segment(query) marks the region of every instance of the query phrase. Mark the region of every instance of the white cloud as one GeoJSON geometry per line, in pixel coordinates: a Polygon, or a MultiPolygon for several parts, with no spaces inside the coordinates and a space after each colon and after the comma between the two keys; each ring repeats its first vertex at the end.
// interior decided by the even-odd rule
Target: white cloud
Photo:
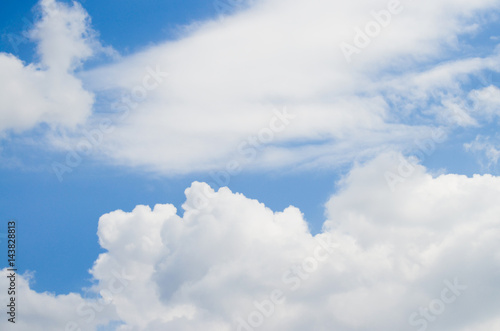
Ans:
{"type": "Polygon", "coordinates": [[[11,296],[6,294],[10,284],[10,279],[8,278],[12,273],[6,269],[0,270],[0,284],[3,290],[0,296],[0,301],[2,304],[2,317],[0,320],[0,328],[3,330],[16,330],[26,331],[31,330],[35,331],[52,330],[78,330],[74,325],[81,327],[81,331],[87,331],[96,330],[96,325],[107,325],[109,320],[118,318],[113,306],[100,304],[96,301],[87,300],[83,298],[78,294],[72,293],[65,295],[56,295],[46,292],[42,293],[38,293],[29,288],[30,282],[34,276],[29,274],[20,275],[16,275],[15,282],[15,303],[16,315],[13,324],[6,319],[14,316],[6,314],[11,296]],[[95,308],[101,311],[93,316],[92,312],[96,312],[95,308]]]}
{"type": "MultiPolygon", "coordinates": [[[[454,60],[438,64],[429,69],[423,70],[414,69],[398,75],[383,83],[386,91],[387,98],[400,110],[399,119],[414,116],[418,121],[418,116],[432,116],[435,123],[440,123],[447,126],[480,126],[480,123],[484,122],[486,109],[481,110],[481,100],[494,95],[490,92],[495,86],[471,91],[465,87],[473,79],[478,79],[484,84],[483,73],[489,71],[500,72],[500,58],[497,52],[482,58],[470,58],[454,60]]],[[[494,99],[488,100],[493,103],[494,99]]]]}
{"type": "MultiPolygon", "coordinates": [[[[26,65],[12,55],[0,53],[1,129],[26,130],[41,122],[69,126],[82,125],[91,113],[95,92],[109,97],[119,90],[145,94],[145,98],[127,106],[127,116],[118,116],[114,130],[100,144],[101,152],[115,162],[173,173],[219,168],[231,159],[242,160],[241,143],[248,147],[271,123],[284,104],[293,116],[283,130],[276,130],[268,143],[261,142],[252,167],[307,167],[347,162],[361,155],[361,161],[388,148],[398,148],[431,133],[428,126],[400,124],[413,117],[433,115],[444,125],[479,125],[473,111],[495,114],[497,88],[491,86],[469,95],[460,83],[483,70],[498,70],[498,56],[447,61],[460,46],[458,36],[477,30],[475,14],[497,8],[498,1],[435,1],[403,2],[404,10],[348,64],[337,45],[354,40],[355,28],[371,21],[370,10],[385,10],[387,2],[294,1],[272,0],[257,2],[254,6],[220,22],[202,22],[177,41],[166,42],[126,58],[113,65],[80,74],[93,92],[86,91],[74,71],[98,49],[84,9],[47,0],[41,2],[45,14],[31,35],[37,42],[41,63],[26,65]],[[467,98],[475,100],[475,109],[467,109],[467,98]]],[[[398,172],[399,156],[385,154],[368,163],[354,168],[328,203],[323,233],[312,236],[299,210],[293,206],[275,213],[262,204],[223,188],[214,193],[206,184],[196,183],[186,190],[185,214],[180,218],[172,205],[138,206],[131,212],[115,211],[100,217],[98,233],[100,245],[108,251],[98,257],[90,272],[98,282],[90,291],[104,297],[95,303],[76,294],[55,296],[30,290],[27,278],[19,276],[19,330],[58,329],[75,321],[84,331],[116,319],[125,322],[118,330],[237,330],[239,321],[257,316],[255,302],[277,302],[258,330],[402,330],[419,328],[409,324],[410,315],[415,323],[427,323],[440,330],[490,329],[498,325],[498,313],[494,308],[500,293],[496,280],[500,271],[499,238],[500,178],[489,175],[469,177],[450,174],[433,177],[420,165],[392,193],[384,175],[388,171],[398,172]],[[448,283],[458,281],[467,286],[433,321],[424,319],[420,309],[439,299],[448,283]]],[[[50,136],[54,143],[70,146],[75,133],[50,136]]],[[[95,109],[85,129],[101,120],[100,109],[95,109]]],[[[467,147],[474,150],[486,150],[478,142],[467,147]]],[[[490,154],[497,163],[497,149],[490,154]]],[[[0,292],[2,303],[8,297],[0,292]]]]}
{"type": "Polygon", "coordinates": [[[122,112],[127,109],[131,112],[124,118],[115,120],[115,129],[100,147],[103,155],[114,162],[171,174],[222,168],[229,159],[241,158],[237,145],[266,126],[272,115],[272,109],[285,106],[297,116],[295,121],[263,148],[248,168],[273,168],[293,165],[297,167],[344,163],[345,150],[350,150],[352,155],[371,155],[387,146],[399,147],[421,135],[421,128],[399,123],[429,124],[420,118],[431,115],[447,126],[477,124],[464,105],[467,94],[456,81],[498,65],[498,56],[466,59],[460,54],[459,36],[470,33],[483,12],[497,8],[498,1],[401,1],[403,12],[393,16],[387,27],[347,63],[339,47],[341,42],[354,42],[356,27],[364,28],[373,18],[370,12],[388,9],[388,1],[259,1],[248,9],[226,18],[223,22],[211,21],[198,23],[177,40],[163,43],[127,57],[115,64],[84,73],[82,77],[93,90],[106,95],[118,90],[128,94],[139,91],[147,74],[146,67],[159,68],[170,75],[156,88],[151,90],[132,107],[116,98],[122,112]],[[441,95],[431,94],[438,88],[441,95]],[[420,98],[411,93],[424,94],[420,98]]]}
{"type": "Polygon", "coordinates": [[[358,37],[357,28],[363,29],[393,6],[387,1],[361,1],[347,3],[338,1],[259,1],[221,21],[197,22],[175,41],[167,41],[93,70],[74,72],[83,62],[97,52],[111,52],[100,45],[90,25],[90,17],[77,2],[71,6],[51,0],[40,2],[42,18],[31,32],[32,41],[36,42],[40,62],[26,65],[12,55],[0,53],[1,89],[0,130],[26,131],[43,122],[50,124],[46,139],[39,143],[88,155],[87,132],[97,129],[103,121],[115,123],[100,143],[90,146],[102,160],[171,175],[224,168],[230,161],[238,161],[244,169],[333,167],[357,159],[366,159],[388,149],[403,149],[411,141],[424,138],[430,130],[429,117],[435,120],[433,125],[451,126],[480,126],[478,107],[487,112],[494,110],[494,98],[483,108],[485,91],[471,95],[464,86],[469,78],[486,70],[500,71],[499,59],[497,51],[483,57],[467,57],[460,54],[461,36],[477,33],[485,20],[482,14],[496,10],[499,1],[401,1],[401,10],[391,16],[390,21],[348,64],[339,46],[342,42],[353,43],[358,37]],[[255,151],[245,151],[242,144],[255,139],[269,124],[275,110],[284,108],[295,115],[295,120],[265,143],[259,142],[255,151]],[[101,95],[103,100],[114,100],[114,104],[94,103],[95,95],[101,95]],[[109,114],[112,109],[125,113],[109,114]],[[476,108],[469,107],[472,100],[476,108]]]}
{"type": "Polygon", "coordinates": [[[474,103],[474,110],[479,114],[486,117],[490,118],[500,115],[500,89],[496,86],[490,85],[481,89],[472,91],[470,96],[474,103]]]}
{"type": "MultiPolygon", "coordinates": [[[[258,328],[239,328],[261,330],[417,330],[426,323],[434,329],[463,331],[497,325],[499,316],[495,305],[500,295],[497,279],[500,272],[500,223],[499,218],[500,178],[489,175],[469,177],[451,174],[432,177],[423,166],[416,166],[412,175],[392,193],[384,177],[385,171],[395,171],[399,164],[398,155],[385,154],[365,164],[357,166],[341,181],[339,190],[326,205],[327,217],[322,233],[312,237],[299,210],[291,206],[282,212],[273,212],[257,201],[223,188],[216,193],[204,183],[194,183],[186,191],[185,214],[180,218],[172,205],[138,206],[131,212],[115,211],[100,217],[98,232],[100,243],[107,251],[97,259],[90,273],[99,281],[93,290],[102,293],[124,323],[118,330],[237,330],[241,318],[257,325],[259,317],[255,303],[263,304],[266,311],[272,311],[258,328]]],[[[60,295],[47,305],[49,312],[68,297],[60,295]]],[[[27,316],[38,305],[18,306],[27,316]]],[[[114,317],[96,313],[104,319],[114,317]]],[[[54,322],[62,323],[58,315],[54,322]]]]}
{"type": "Polygon", "coordinates": [[[37,54],[41,62],[27,65],[13,55],[5,53],[0,53],[0,97],[2,101],[0,105],[0,132],[11,129],[17,131],[29,130],[40,123],[47,123],[52,126],[73,127],[85,121],[92,112],[92,108],[94,101],[94,94],[84,89],[81,81],[75,77],[74,72],[83,62],[97,52],[104,50],[95,39],[95,35],[89,25],[90,20],[84,9],[76,2],[71,6],[52,0],[42,0],[40,4],[41,18],[30,32],[30,38],[37,43],[37,54]]]}

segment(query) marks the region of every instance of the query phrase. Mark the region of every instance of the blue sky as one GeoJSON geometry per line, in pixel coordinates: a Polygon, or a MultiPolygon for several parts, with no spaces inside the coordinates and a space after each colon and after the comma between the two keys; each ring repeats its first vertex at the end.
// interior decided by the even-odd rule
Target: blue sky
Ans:
{"type": "Polygon", "coordinates": [[[213,1],[62,1],[44,0],[2,4],[0,12],[0,101],[0,220],[18,220],[18,256],[23,292],[36,303],[50,305],[46,318],[35,314],[20,327],[27,329],[39,322],[48,330],[75,321],[92,331],[106,326],[111,330],[199,329],[236,330],[238,323],[249,323],[248,329],[320,329],[333,324],[340,330],[357,330],[371,324],[375,330],[400,329],[433,322],[409,315],[430,300],[446,278],[460,277],[469,281],[470,294],[433,325],[441,330],[459,330],[452,317],[470,308],[477,293],[488,290],[491,294],[470,318],[459,319],[465,329],[490,330],[500,324],[500,316],[486,308],[500,291],[497,281],[481,288],[479,273],[500,264],[498,256],[488,255],[497,248],[499,180],[500,60],[499,1],[483,0],[473,4],[444,0],[415,3],[400,1],[401,11],[391,9],[391,2],[358,0],[353,3],[293,0],[230,1],[223,16],[213,1]],[[295,295],[288,295],[291,310],[313,299],[321,316],[317,321],[288,316],[283,309],[255,327],[250,320],[251,303],[284,286],[280,276],[287,267],[304,262],[316,242],[330,236],[344,248],[295,295]],[[135,277],[117,300],[86,322],[77,307],[88,304],[88,296],[98,298],[117,266],[135,277]],[[391,288],[394,294],[378,312],[382,316],[396,306],[401,316],[388,323],[369,314],[370,304],[355,309],[358,302],[378,303],[391,288]],[[147,313],[128,310],[143,299],[137,293],[157,297],[147,313]],[[468,251],[471,258],[462,264],[452,262],[464,254],[463,239],[485,238],[468,251]],[[222,294],[222,280],[240,296],[222,294]],[[328,276],[346,281],[338,288],[327,281],[328,276]],[[70,307],[66,319],[56,313],[61,305],[70,307]],[[345,44],[358,50],[348,56],[342,50],[345,44]],[[359,286],[348,285],[351,279],[364,279],[359,286]],[[402,277],[390,283],[386,278],[393,273],[402,277]],[[465,272],[477,262],[478,274],[465,272]],[[379,27],[375,33],[366,30],[371,23],[379,27]],[[169,209],[162,204],[174,205],[178,216],[169,209]],[[352,302],[352,308],[340,306],[340,302],[352,302]],[[332,308],[344,313],[330,317],[332,308]],[[220,293],[220,301],[209,301],[220,293]],[[236,163],[238,171],[229,174],[236,163]]]}

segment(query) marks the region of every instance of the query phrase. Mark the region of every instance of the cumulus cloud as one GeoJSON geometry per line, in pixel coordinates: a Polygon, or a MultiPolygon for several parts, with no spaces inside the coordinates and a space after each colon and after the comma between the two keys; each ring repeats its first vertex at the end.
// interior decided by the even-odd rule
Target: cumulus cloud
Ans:
{"type": "MultiPolygon", "coordinates": [[[[500,272],[500,223],[499,218],[500,178],[489,175],[469,177],[451,174],[432,177],[423,166],[414,165],[414,171],[392,192],[383,173],[398,170],[402,156],[397,154],[384,154],[365,164],[356,166],[339,184],[339,190],[326,204],[326,219],[322,233],[312,236],[300,211],[292,205],[281,212],[274,212],[261,203],[224,188],[214,192],[207,184],[194,182],[187,190],[182,218],[173,205],[137,206],[131,213],[118,210],[100,217],[98,232],[100,245],[108,251],[100,255],[90,271],[98,282],[92,290],[102,295],[111,314],[95,312],[95,318],[123,321],[117,330],[306,330],[423,330],[424,326],[442,330],[489,330],[498,324],[499,316],[496,307],[500,294],[497,280],[500,272]]],[[[46,309],[53,312],[63,303],[74,308],[82,299],[75,295],[53,297],[23,289],[37,300],[47,299],[46,309]]],[[[77,322],[82,327],[91,314],[77,313],[77,322]]],[[[27,315],[37,306],[24,304],[18,308],[27,315]]],[[[51,323],[62,323],[60,315],[53,315],[51,323]]],[[[19,330],[38,330],[26,327],[19,330]]]]}
{"type": "Polygon", "coordinates": [[[109,321],[117,317],[113,306],[103,304],[96,300],[88,300],[79,294],[72,293],[65,295],[56,295],[46,292],[42,293],[38,293],[30,289],[30,283],[35,275],[27,274],[21,275],[17,274],[15,279],[8,278],[13,274],[6,269],[0,270],[0,283],[3,289],[0,299],[2,303],[3,317],[0,321],[0,327],[4,330],[11,330],[11,329],[40,331],[45,330],[78,330],[78,327],[85,331],[96,330],[97,325],[107,325],[109,321]],[[7,290],[11,285],[11,280],[15,282],[15,300],[16,315],[14,319],[15,324],[13,324],[6,319],[14,317],[5,313],[9,308],[5,308],[10,302],[11,295],[7,296],[7,290]],[[99,310],[98,314],[91,314],[96,311],[99,310]]]}
{"type": "Polygon", "coordinates": [[[93,93],[84,89],[81,81],[75,77],[75,70],[87,59],[104,48],[95,40],[95,34],[90,27],[90,18],[81,5],[75,2],[72,6],[52,0],[44,0],[39,3],[40,18],[29,33],[31,40],[37,44],[37,54],[40,62],[27,64],[13,55],[5,53],[0,53],[0,97],[2,101],[0,108],[0,132],[10,129],[19,132],[30,129],[40,123],[46,123],[52,126],[74,127],[85,120],[92,112],[94,97],[93,93]]]}

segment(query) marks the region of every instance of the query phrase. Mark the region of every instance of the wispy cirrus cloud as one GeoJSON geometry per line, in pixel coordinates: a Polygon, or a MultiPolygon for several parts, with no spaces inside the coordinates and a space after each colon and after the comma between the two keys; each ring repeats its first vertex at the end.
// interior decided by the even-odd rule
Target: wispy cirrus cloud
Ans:
{"type": "Polygon", "coordinates": [[[20,90],[9,90],[6,105],[19,108],[20,112],[2,111],[5,127],[27,129],[41,122],[69,127],[69,130],[48,130],[45,141],[63,151],[75,150],[87,132],[96,128],[103,118],[113,123],[113,131],[93,151],[100,161],[144,169],[166,175],[220,169],[230,160],[243,157],[239,145],[266,126],[275,109],[286,107],[297,119],[270,143],[262,146],[257,157],[246,169],[262,169],[332,167],[360,158],[365,159],[387,149],[403,150],[409,143],[426,135],[436,126],[478,126],[476,114],[471,112],[468,80],[487,70],[498,71],[498,55],[493,45],[489,54],[464,55],[461,51],[467,40],[484,31],[497,7],[497,1],[457,2],[445,1],[398,2],[400,11],[369,45],[347,63],[339,45],[355,38],[357,30],[389,7],[386,1],[349,3],[316,1],[260,1],[221,20],[197,22],[173,41],[166,41],[94,69],[74,73],[75,68],[93,54],[102,49],[89,25],[89,17],[80,5],[71,7],[48,0],[41,3],[45,14],[32,33],[41,57],[40,63],[26,66],[12,55],[2,54],[8,76],[27,80],[8,87],[25,86],[35,98],[22,99],[20,90]],[[162,79],[162,83],[146,95],[135,88],[143,83],[147,68],[153,68],[162,79]],[[118,110],[127,112],[127,116],[113,115],[118,110]],[[65,15],[54,15],[58,10],[65,15]],[[94,105],[96,96],[101,101],[94,105]]]}
{"type": "Polygon", "coordinates": [[[274,107],[286,106],[297,118],[273,143],[264,147],[252,167],[263,168],[330,166],[344,162],[345,150],[353,151],[349,160],[355,159],[355,155],[374,155],[382,148],[398,148],[428,133],[431,125],[425,118],[431,116],[439,119],[433,124],[453,127],[457,124],[449,119],[460,120],[459,125],[474,125],[476,121],[469,111],[460,107],[466,100],[468,88],[455,80],[463,81],[486,70],[498,70],[498,56],[495,52],[485,57],[462,58],[459,49],[461,36],[470,34],[471,27],[485,20],[479,16],[487,10],[495,8],[496,1],[484,1],[471,4],[464,2],[400,2],[403,11],[348,65],[338,45],[341,41],[350,39],[354,34],[356,25],[371,19],[370,12],[383,10],[388,5],[384,1],[365,3],[360,1],[353,3],[314,1],[261,1],[221,21],[202,22],[176,41],[168,41],[125,58],[121,62],[84,73],[82,77],[92,89],[104,94],[117,89],[129,90],[140,78],[139,72],[148,66],[157,65],[170,74],[168,79],[134,110],[126,121],[117,123],[115,133],[102,147],[101,153],[111,162],[144,168],[166,174],[217,169],[238,154],[238,144],[260,128],[268,121],[274,107]],[[279,159],[270,157],[271,154],[280,155],[279,159]],[[459,111],[462,117],[454,116],[459,111]]]}

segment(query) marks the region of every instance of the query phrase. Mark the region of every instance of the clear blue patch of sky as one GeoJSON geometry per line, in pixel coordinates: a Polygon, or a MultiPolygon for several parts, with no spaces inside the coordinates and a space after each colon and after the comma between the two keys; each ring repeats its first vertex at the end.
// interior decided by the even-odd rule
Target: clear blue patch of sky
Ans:
{"type": "Polygon", "coordinates": [[[81,3],[92,18],[92,25],[100,34],[101,38],[106,44],[111,45],[122,54],[127,54],[152,44],[176,38],[179,25],[185,25],[200,20],[204,20],[216,17],[216,12],[212,0],[145,0],[141,1],[129,0],[110,0],[106,1],[86,0],[81,3]]]}
{"type": "MultiPolygon", "coordinates": [[[[90,15],[93,29],[98,32],[104,45],[111,46],[121,54],[126,55],[156,43],[171,39],[176,39],[179,35],[179,27],[196,21],[216,18],[218,13],[213,0],[145,0],[141,1],[129,0],[109,0],[105,1],[89,0],[84,0],[79,2],[90,15]]],[[[0,6],[0,50],[17,56],[28,63],[33,62],[35,46],[26,38],[25,34],[33,25],[38,14],[35,8],[37,1],[25,0],[16,2],[4,0],[0,6]]],[[[60,1],[68,4],[72,1],[60,1]]]]}
{"type": "MultiPolygon", "coordinates": [[[[110,0],[106,1],[88,0],[82,0],[81,4],[91,17],[93,29],[99,33],[101,41],[106,45],[110,45],[122,54],[129,54],[153,44],[170,39],[177,39],[179,32],[179,27],[201,20],[213,19],[218,16],[214,1],[194,0],[145,0],[141,1],[129,0],[110,0]]],[[[33,46],[23,34],[32,27],[36,14],[35,7],[38,1],[4,1],[0,6],[0,32],[2,36],[0,43],[0,49],[5,52],[11,53],[30,63],[33,59],[33,46]]],[[[69,3],[71,1],[61,1],[69,3]]]]}
{"type": "Polygon", "coordinates": [[[13,54],[25,61],[32,63],[35,45],[30,42],[25,33],[33,27],[34,17],[34,12],[32,9],[37,3],[37,1],[27,0],[22,1],[2,1],[0,5],[0,51],[13,54]]]}

